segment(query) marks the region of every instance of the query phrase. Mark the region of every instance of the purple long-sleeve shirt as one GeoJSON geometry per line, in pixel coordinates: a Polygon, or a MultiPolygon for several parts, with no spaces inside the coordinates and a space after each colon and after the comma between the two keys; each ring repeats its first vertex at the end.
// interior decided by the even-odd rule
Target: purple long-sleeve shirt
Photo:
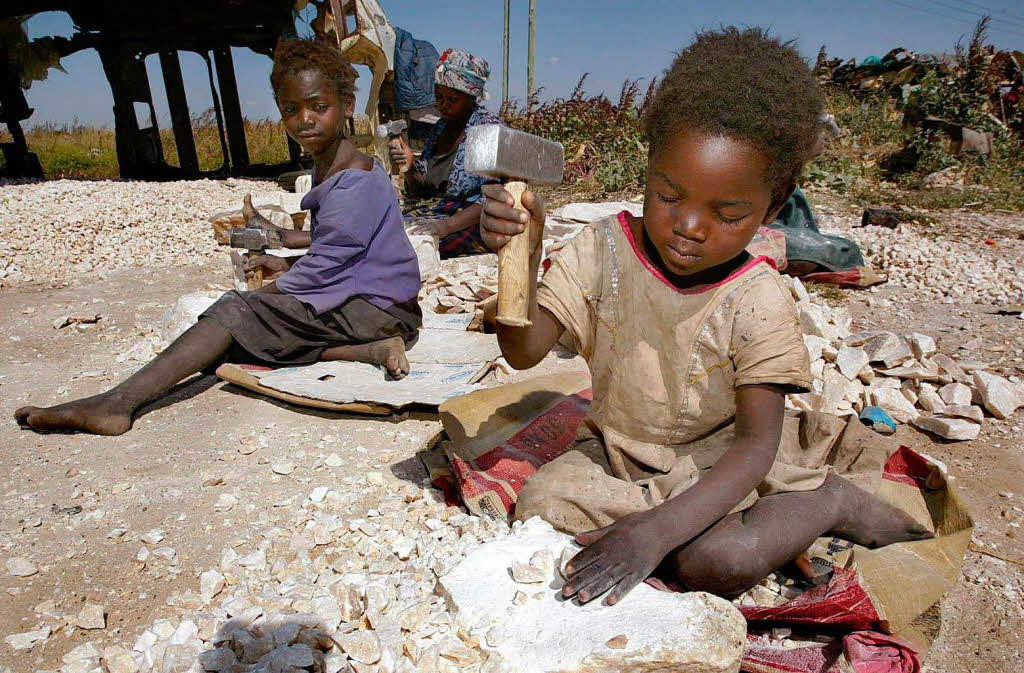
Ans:
{"type": "Polygon", "coordinates": [[[383,309],[416,297],[421,286],[417,258],[404,229],[402,214],[389,177],[376,162],[372,170],[352,169],[342,170],[316,185],[302,198],[301,207],[311,212],[311,244],[307,253],[275,282],[278,288],[312,307],[319,314],[336,308],[356,295],[383,309]]]}

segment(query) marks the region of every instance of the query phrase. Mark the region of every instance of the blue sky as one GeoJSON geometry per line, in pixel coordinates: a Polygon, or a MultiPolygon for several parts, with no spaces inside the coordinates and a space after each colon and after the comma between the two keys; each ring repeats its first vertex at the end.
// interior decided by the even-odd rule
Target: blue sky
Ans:
{"type": "MultiPolygon", "coordinates": [[[[795,40],[804,56],[812,60],[823,43],[832,57],[861,58],[900,46],[922,53],[950,51],[958,38],[970,32],[977,18],[986,13],[994,17],[988,40],[999,47],[1024,50],[1024,9],[1019,0],[883,0],[794,2],[764,0],[760,2],[651,0],[537,0],[536,85],[546,89],[542,97],[567,95],[584,72],[590,72],[586,88],[590,93],[605,92],[614,98],[624,79],[658,76],[698,29],[729,25],[770,26],[778,36],[795,40]]],[[[503,8],[502,0],[380,0],[392,23],[434,43],[440,52],[449,46],[466,49],[491,63],[491,109],[498,108],[501,92],[503,8]]],[[[35,112],[28,126],[44,122],[112,125],[112,99],[97,54],[90,49],[62,60],[67,74],[52,69],[46,81],[34,83],[26,95],[35,112]]],[[[277,116],[268,83],[270,60],[245,49],[233,49],[244,115],[253,119],[277,116]]],[[[528,0],[511,0],[510,97],[525,98],[528,0]]],[[[198,55],[182,52],[181,60],[191,112],[199,113],[211,106],[205,63],[198,55]]],[[[30,37],[72,34],[74,29],[67,14],[50,11],[31,18],[27,25],[30,37]]],[[[160,126],[168,126],[167,106],[156,54],[146,59],[160,126]]],[[[366,102],[360,96],[358,110],[366,102]]]]}

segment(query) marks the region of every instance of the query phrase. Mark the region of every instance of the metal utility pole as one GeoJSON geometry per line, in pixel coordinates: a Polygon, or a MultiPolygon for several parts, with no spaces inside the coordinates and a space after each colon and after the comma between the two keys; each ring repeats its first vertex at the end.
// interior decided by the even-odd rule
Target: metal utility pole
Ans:
{"type": "Polygon", "coordinates": [[[503,106],[507,102],[508,98],[509,66],[510,23],[510,0],[504,0],[504,22],[503,63],[502,96],[502,102],[503,106]]]}
{"type": "Polygon", "coordinates": [[[529,24],[528,53],[527,76],[527,101],[529,101],[534,91],[534,64],[535,42],[535,20],[536,0],[529,0],[529,24]]]}

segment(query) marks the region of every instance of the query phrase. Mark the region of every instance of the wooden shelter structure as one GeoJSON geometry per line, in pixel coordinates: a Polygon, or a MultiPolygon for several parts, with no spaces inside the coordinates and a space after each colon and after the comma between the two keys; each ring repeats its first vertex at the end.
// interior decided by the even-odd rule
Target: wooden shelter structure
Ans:
{"type": "MultiPolygon", "coordinates": [[[[113,95],[116,148],[121,177],[137,179],[183,179],[237,175],[276,175],[288,167],[295,168],[301,151],[289,138],[290,163],[273,166],[251,164],[230,47],[246,47],[270,57],[279,37],[295,35],[295,0],[52,0],[6,0],[0,4],[0,20],[47,11],[67,11],[77,28],[74,36],[47,38],[47,45],[61,57],[92,47],[97,50],[113,95]],[[196,52],[205,60],[224,158],[222,165],[211,171],[200,171],[179,59],[180,51],[196,52]],[[178,168],[165,162],[145,61],[150,54],[158,54],[167,97],[179,163],[178,168]]],[[[0,44],[0,121],[8,125],[14,142],[2,144],[8,176],[43,177],[38,159],[29,152],[19,123],[31,115],[15,66],[17,56],[0,44]]]]}

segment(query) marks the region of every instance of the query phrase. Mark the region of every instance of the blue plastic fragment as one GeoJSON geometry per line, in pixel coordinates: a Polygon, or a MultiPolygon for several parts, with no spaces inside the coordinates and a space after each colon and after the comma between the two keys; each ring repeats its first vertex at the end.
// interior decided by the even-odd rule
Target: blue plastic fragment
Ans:
{"type": "Polygon", "coordinates": [[[889,435],[896,431],[896,423],[889,414],[882,408],[875,406],[868,406],[863,409],[859,416],[860,421],[881,434],[889,435]]]}

